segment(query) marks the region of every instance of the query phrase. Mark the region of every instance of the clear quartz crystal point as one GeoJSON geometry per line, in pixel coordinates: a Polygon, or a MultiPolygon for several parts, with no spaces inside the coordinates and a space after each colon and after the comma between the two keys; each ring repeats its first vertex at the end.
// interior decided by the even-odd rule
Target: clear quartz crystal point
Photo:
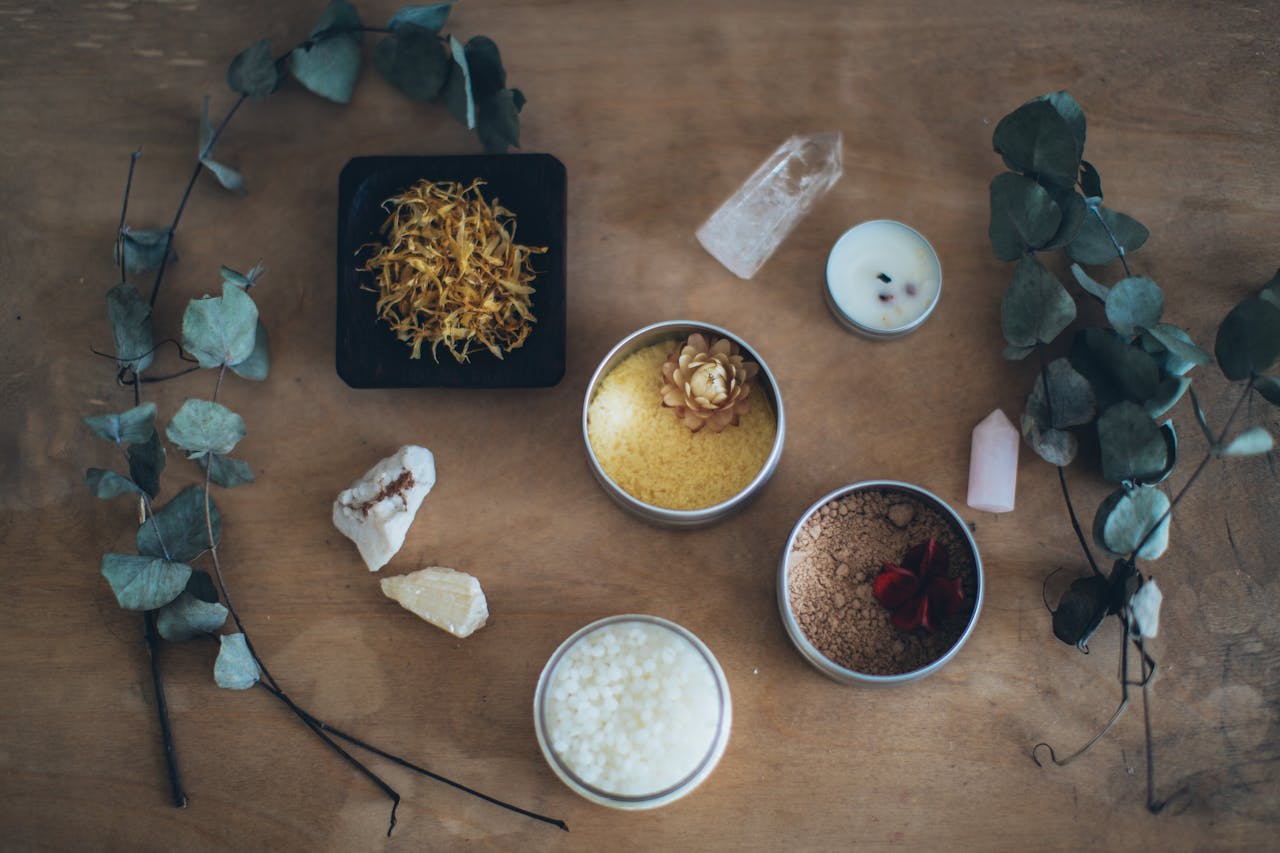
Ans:
{"type": "Polygon", "coordinates": [[[793,136],[783,143],[697,231],[696,236],[706,250],[738,277],[750,280],[798,223],[842,175],[842,138],[839,132],[825,132],[807,136],[793,136]]]}
{"type": "Polygon", "coordinates": [[[996,409],[973,429],[967,503],[974,509],[998,513],[1009,512],[1014,508],[1018,457],[1020,438],[1018,431],[1000,409],[996,409]]]}

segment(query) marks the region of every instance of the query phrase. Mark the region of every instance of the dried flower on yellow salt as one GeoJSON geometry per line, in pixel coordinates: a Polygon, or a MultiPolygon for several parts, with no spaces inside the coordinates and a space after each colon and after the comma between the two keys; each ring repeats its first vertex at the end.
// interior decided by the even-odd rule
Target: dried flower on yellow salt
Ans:
{"type": "Polygon", "coordinates": [[[675,414],[692,433],[706,427],[717,434],[730,425],[737,426],[740,416],[750,411],[748,397],[759,367],[756,363],[745,361],[736,344],[726,339],[708,339],[700,333],[694,333],[668,357],[662,368],[664,383],[661,390],[662,405],[673,408],[675,414]]]}
{"type": "Polygon", "coordinates": [[[442,343],[459,363],[468,361],[471,352],[487,350],[498,358],[524,344],[535,321],[530,298],[534,292],[531,256],[546,252],[546,248],[525,246],[514,242],[515,215],[494,200],[491,205],[478,190],[485,183],[477,179],[465,188],[461,183],[421,181],[384,203],[389,215],[382,228],[387,240],[363,267],[375,275],[378,287],[377,315],[411,348],[411,358],[420,358],[423,342],[430,344],[432,357],[438,361],[437,348],[442,343]]]}

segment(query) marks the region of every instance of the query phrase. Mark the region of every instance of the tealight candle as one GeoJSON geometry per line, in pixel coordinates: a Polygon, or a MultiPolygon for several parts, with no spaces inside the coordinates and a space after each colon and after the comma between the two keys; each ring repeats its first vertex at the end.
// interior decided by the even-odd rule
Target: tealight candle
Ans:
{"type": "Polygon", "coordinates": [[[892,220],[876,220],[860,224],[843,234],[830,251],[826,271],[826,295],[828,304],[839,321],[851,330],[875,337],[891,337],[907,333],[923,323],[937,303],[941,286],[941,267],[936,254],[926,239],[912,228],[892,220]]]}

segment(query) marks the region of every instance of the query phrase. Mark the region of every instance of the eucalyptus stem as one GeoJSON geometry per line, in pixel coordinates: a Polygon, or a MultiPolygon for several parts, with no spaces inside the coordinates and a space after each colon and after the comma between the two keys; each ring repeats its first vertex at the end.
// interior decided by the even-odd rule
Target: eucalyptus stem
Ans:
{"type": "Polygon", "coordinates": [[[132,153],[126,180],[117,232],[118,263],[120,271],[120,285],[126,284],[126,267],[124,233],[128,203],[131,191],[131,187],[137,161],[141,154],[141,147],[132,153]]]}
{"type": "MultiPolygon", "coordinates": [[[[178,206],[176,213],[166,234],[165,244],[148,303],[154,308],[169,259],[169,253],[174,235],[199,175],[204,168],[202,159],[198,159],[178,206]]],[[[201,158],[209,153],[221,135],[224,129],[246,99],[247,95],[241,94],[212,132],[209,142],[201,153],[201,158]]]]}
{"type": "Polygon", "coordinates": [[[163,747],[170,783],[173,806],[180,809],[188,806],[188,799],[182,784],[168,711],[161,666],[155,611],[150,609],[143,614],[144,622],[144,636],[150,657],[151,671],[163,743],[163,747]]]}
{"type": "Polygon", "coordinates": [[[1113,231],[1105,220],[1101,215],[1099,207],[1094,205],[1090,205],[1090,209],[1104,230],[1113,246],[1116,250],[1125,272],[1126,277],[1131,276],[1131,271],[1127,262],[1125,247],[1119,243],[1113,231]]]}

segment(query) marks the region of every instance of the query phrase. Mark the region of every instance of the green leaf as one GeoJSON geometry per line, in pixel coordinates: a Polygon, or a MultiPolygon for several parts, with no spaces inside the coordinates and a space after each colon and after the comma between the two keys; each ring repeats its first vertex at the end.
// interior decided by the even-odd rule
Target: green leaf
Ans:
{"type": "Polygon", "coordinates": [[[518,116],[526,101],[521,91],[517,89],[505,89],[479,103],[477,110],[477,134],[487,153],[505,153],[508,146],[519,147],[519,120],[518,116]]]}
{"type": "Polygon", "coordinates": [[[240,416],[218,403],[196,399],[187,399],[166,428],[166,434],[170,441],[189,453],[188,457],[194,459],[207,453],[228,454],[245,434],[244,422],[240,416]]]}
{"type": "Polygon", "coordinates": [[[269,39],[264,38],[259,40],[236,56],[229,66],[226,77],[227,84],[233,91],[257,99],[262,99],[276,91],[284,80],[284,74],[272,55],[269,39]]]}
{"type": "Polygon", "coordinates": [[[449,38],[452,60],[443,91],[443,99],[451,115],[469,129],[474,129],[476,121],[475,110],[475,101],[470,76],[469,65],[464,47],[452,34],[449,38]]]}
{"type": "Polygon", "coordinates": [[[1082,197],[1074,191],[1070,190],[1057,193],[1054,197],[1055,202],[1061,210],[1061,223],[1057,230],[1049,240],[1040,247],[1045,250],[1051,250],[1065,247],[1074,240],[1087,214],[1087,207],[1082,197]]]}
{"type": "Polygon", "coordinates": [[[1150,327],[1157,324],[1163,311],[1163,294],[1158,285],[1150,278],[1142,276],[1124,278],[1111,288],[1105,302],[1107,319],[1122,336],[1130,339],[1139,333],[1139,327],[1150,327]]]}
{"type": "Polygon", "coordinates": [[[311,41],[293,50],[288,57],[289,70],[300,83],[315,94],[339,103],[349,103],[359,75],[363,49],[361,36],[358,31],[362,24],[357,11],[347,0],[331,0],[311,34],[311,41]]]}
{"type": "Polygon", "coordinates": [[[388,21],[386,26],[391,29],[397,29],[404,24],[411,24],[438,34],[446,22],[454,0],[421,5],[409,5],[399,8],[388,21]]]}
{"type": "Polygon", "coordinates": [[[1106,408],[1122,399],[1140,403],[1150,399],[1158,393],[1160,374],[1159,367],[1154,358],[1139,346],[1128,344],[1114,332],[1107,329],[1091,328],[1086,330],[1073,341],[1070,357],[1073,367],[1088,379],[1102,408],[1106,408]]]}
{"type": "Polygon", "coordinates": [[[1035,351],[1035,346],[1027,346],[1023,347],[1008,345],[1002,353],[1002,357],[1006,360],[1013,361],[1018,361],[1023,359],[1035,351]]]}
{"type": "Polygon", "coordinates": [[[1052,104],[1043,100],[1034,100],[1022,106],[1000,121],[993,134],[993,146],[1010,169],[1027,174],[1052,185],[1065,188],[1073,186],[1079,169],[1080,148],[1073,127],[1052,104]]]}
{"type": "Polygon", "coordinates": [[[254,478],[251,468],[246,462],[226,456],[215,454],[210,454],[197,459],[202,470],[208,468],[211,460],[212,468],[210,472],[210,481],[222,487],[227,488],[254,482],[254,478]]]}
{"type": "Polygon", "coordinates": [[[160,635],[166,640],[177,642],[215,633],[222,627],[228,614],[227,608],[220,603],[204,601],[185,590],[173,601],[161,608],[157,616],[156,624],[160,635]]]}
{"type": "Polygon", "coordinates": [[[1081,646],[1085,645],[1108,614],[1107,602],[1109,587],[1106,579],[1097,574],[1075,579],[1061,598],[1057,609],[1053,611],[1052,625],[1055,636],[1065,644],[1081,646]]]}
{"type": "Polygon", "coordinates": [[[999,260],[1010,261],[1017,260],[1029,249],[1039,248],[1052,239],[1062,222],[1062,212],[1047,191],[1032,179],[1010,172],[1005,172],[993,178],[989,190],[990,213],[989,236],[994,251],[999,260]]]}
{"type": "Polygon", "coordinates": [[[1098,282],[1087,274],[1079,264],[1071,264],[1071,271],[1073,275],[1082,288],[1091,295],[1105,303],[1110,291],[1110,288],[1098,282]]]}
{"type": "Polygon", "coordinates": [[[120,263],[120,251],[123,246],[125,261],[124,261],[127,274],[134,275],[158,269],[166,255],[166,243],[169,260],[177,259],[169,237],[171,229],[155,229],[136,231],[124,226],[114,249],[116,265],[120,263]]]}
{"type": "Polygon", "coordinates": [[[1174,375],[1169,375],[1160,380],[1155,396],[1144,402],[1144,408],[1148,415],[1154,419],[1160,417],[1169,411],[1181,398],[1192,384],[1189,377],[1174,375]]]}
{"type": "Polygon", "coordinates": [[[1096,544],[1111,557],[1125,558],[1146,540],[1142,549],[1135,554],[1136,558],[1151,560],[1159,558],[1166,550],[1168,542],[1169,518],[1161,519],[1170,508],[1170,500],[1164,492],[1154,487],[1140,487],[1132,489],[1120,489],[1112,493],[1100,506],[1095,516],[1093,527],[1093,537],[1096,544]],[[1148,534],[1158,523],[1160,527],[1147,539],[1148,534]]]}
{"type": "Polygon", "coordinates": [[[183,348],[196,357],[201,367],[209,368],[239,364],[252,357],[257,343],[258,311],[251,297],[239,286],[224,281],[222,297],[206,297],[190,301],[184,314],[182,326],[183,348]]]}
{"type": "Polygon", "coordinates": [[[256,381],[266,380],[269,371],[270,355],[268,334],[265,327],[259,319],[256,326],[254,346],[253,350],[249,357],[238,363],[230,365],[231,370],[243,378],[256,381]]]}
{"type": "Polygon", "coordinates": [[[1067,248],[1071,259],[1084,264],[1097,265],[1104,264],[1118,257],[1119,253],[1107,232],[1109,226],[1117,242],[1127,254],[1137,251],[1146,241],[1150,233],[1140,222],[1124,214],[1100,206],[1096,212],[1086,216],[1075,239],[1067,248]]]}
{"type": "Polygon", "coordinates": [[[1037,259],[1027,256],[1020,260],[1010,286],[1002,300],[1001,309],[1002,328],[1007,342],[1015,347],[1027,347],[1050,342],[1069,325],[1076,315],[1075,302],[1056,278],[1037,259]]]}
{"type": "Polygon", "coordinates": [[[1113,483],[1136,482],[1159,477],[1166,467],[1168,452],[1165,440],[1159,427],[1140,405],[1129,401],[1123,401],[1110,407],[1099,417],[1097,427],[1101,453],[1103,479],[1113,483]]]}
{"type": "Polygon", "coordinates": [[[127,453],[129,464],[130,478],[152,498],[156,497],[160,488],[159,476],[165,466],[165,453],[158,433],[153,430],[148,441],[130,444],[127,453]]]}
{"type": "Polygon", "coordinates": [[[1097,170],[1090,162],[1081,160],[1081,171],[1079,180],[1082,191],[1087,198],[1094,199],[1101,201],[1103,197],[1103,191],[1100,176],[1097,170]]]}
{"type": "Polygon", "coordinates": [[[387,81],[413,100],[430,101],[439,95],[449,72],[449,57],[434,32],[409,23],[402,23],[395,31],[377,43],[373,57],[374,65],[387,81]]]}
{"type": "Polygon", "coordinates": [[[83,421],[95,434],[104,439],[116,443],[133,443],[146,441],[155,431],[154,425],[156,413],[156,404],[148,402],[120,414],[109,414],[84,417],[83,421]]]}
{"type": "Polygon", "coordinates": [[[1165,351],[1163,367],[1166,372],[1176,376],[1183,376],[1194,367],[1208,364],[1212,359],[1208,354],[1198,347],[1185,331],[1170,324],[1160,323],[1144,329],[1144,333],[1160,345],[1165,351]]]}
{"type": "Polygon", "coordinates": [[[1091,387],[1086,379],[1072,367],[1066,358],[1059,358],[1048,364],[1044,373],[1048,375],[1049,394],[1046,402],[1044,375],[1038,375],[1027,401],[1027,412],[1033,416],[1041,428],[1064,429],[1089,423],[1097,413],[1096,401],[1091,387]]]}
{"type": "Polygon", "coordinates": [[[184,590],[192,569],[185,564],[152,557],[126,554],[107,553],[103,556],[101,572],[108,581],[121,608],[128,610],[142,611],[156,609],[175,599],[184,590]]]}
{"type": "Polygon", "coordinates": [[[1052,428],[1044,429],[1032,414],[1024,413],[1020,423],[1022,436],[1034,451],[1047,462],[1062,467],[1070,465],[1078,451],[1078,441],[1073,434],[1052,428]]]}
{"type": "Polygon", "coordinates": [[[149,304],[131,284],[123,283],[112,288],[107,294],[107,303],[118,367],[140,373],[153,363],[155,348],[152,321],[152,312],[149,304]]]}
{"type": "Polygon", "coordinates": [[[1254,387],[1265,400],[1273,405],[1280,406],[1280,379],[1272,376],[1258,377],[1254,383],[1254,387]]]}
{"type": "Polygon", "coordinates": [[[238,690],[249,689],[260,679],[260,671],[257,663],[249,649],[243,632],[220,636],[220,650],[215,663],[214,673],[215,681],[219,687],[238,690]]]}
{"type": "Polygon", "coordinates": [[[208,116],[209,96],[204,96],[200,125],[198,154],[201,164],[210,171],[224,188],[238,193],[244,191],[244,181],[240,173],[230,167],[213,160],[210,155],[214,140],[212,127],[208,116]]]}
{"type": "MultiPolygon", "coordinates": [[[[191,485],[184,489],[138,528],[135,538],[136,549],[145,556],[162,557],[182,562],[191,562],[210,548],[205,516],[204,491],[199,485],[191,485]]],[[[210,498],[209,515],[215,544],[221,540],[221,518],[216,506],[210,498]]]]}
{"type": "Polygon", "coordinates": [[[1056,92],[1044,95],[1037,99],[1048,102],[1058,112],[1071,128],[1079,151],[1083,151],[1086,139],[1086,118],[1082,108],[1066,90],[1056,92]]]}
{"type": "Polygon", "coordinates": [[[1219,326],[1215,347],[1215,356],[1224,375],[1231,380],[1242,380],[1267,371],[1280,357],[1280,308],[1260,296],[1254,296],[1236,305],[1219,326]]]}
{"type": "Polygon", "coordinates": [[[130,479],[116,472],[98,468],[89,468],[86,472],[86,483],[91,494],[99,498],[108,499],[130,492],[142,494],[143,490],[130,479]]]}
{"type": "Polygon", "coordinates": [[[1217,455],[1226,457],[1258,455],[1269,452],[1275,444],[1271,435],[1263,426],[1254,426],[1244,431],[1224,446],[1216,450],[1217,455]]]}
{"type": "Polygon", "coordinates": [[[506,74],[497,45],[488,37],[480,35],[472,38],[465,45],[465,52],[474,100],[478,104],[506,87],[506,74]]]}
{"type": "Polygon", "coordinates": [[[266,268],[260,263],[253,266],[247,273],[242,273],[225,265],[220,266],[220,274],[223,282],[235,284],[247,290],[256,284],[258,279],[264,273],[266,268]]]}

